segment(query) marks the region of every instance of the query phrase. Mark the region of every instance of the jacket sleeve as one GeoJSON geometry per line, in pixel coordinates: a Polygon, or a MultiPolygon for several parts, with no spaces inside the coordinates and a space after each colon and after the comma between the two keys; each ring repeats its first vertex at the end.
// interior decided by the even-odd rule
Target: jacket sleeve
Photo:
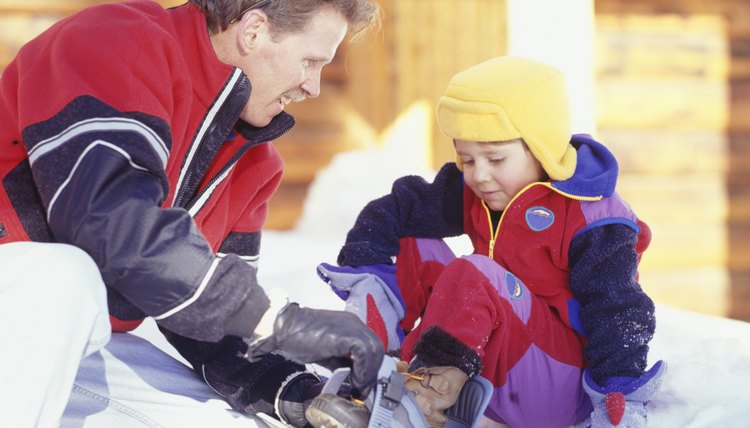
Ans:
{"type": "Polygon", "coordinates": [[[454,163],[448,163],[441,168],[433,182],[429,183],[419,176],[405,176],[395,181],[390,194],[372,201],[360,212],[353,228],[348,232],[345,244],[340,251],[338,258],[338,264],[354,266],[381,263],[392,263],[392,258],[399,253],[399,238],[406,237],[441,238],[459,235],[463,233],[462,209],[463,205],[463,176],[454,163]]]}
{"type": "Polygon", "coordinates": [[[648,344],[655,332],[655,307],[653,302],[644,292],[636,280],[637,276],[638,257],[636,252],[637,232],[625,224],[609,224],[584,231],[572,241],[570,249],[570,267],[569,286],[581,306],[580,319],[588,337],[585,352],[594,380],[601,385],[611,377],[637,377],[643,374],[647,363],[648,344]]]}
{"type": "MultiPolygon", "coordinates": [[[[200,340],[216,341],[230,332],[225,327],[240,315],[247,323],[243,334],[248,337],[268,306],[268,300],[256,280],[255,269],[236,256],[217,257],[187,211],[181,208],[162,208],[170,190],[165,170],[172,151],[172,123],[174,110],[186,102],[173,92],[182,78],[174,67],[176,50],[170,37],[158,37],[151,27],[119,31],[113,28],[105,52],[95,34],[85,34],[101,27],[79,25],[79,31],[67,31],[65,26],[57,26],[54,33],[45,34],[26,47],[21,66],[28,57],[36,64],[20,73],[19,92],[30,94],[18,100],[23,141],[53,239],[79,247],[88,253],[98,265],[104,281],[142,311],[173,331],[200,340]],[[48,94],[43,92],[48,85],[56,85],[48,94]],[[59,48],[75,44],[76,49],[59,48]]],[[[141,23],[141,18],[121,21],[141,23]]]]}

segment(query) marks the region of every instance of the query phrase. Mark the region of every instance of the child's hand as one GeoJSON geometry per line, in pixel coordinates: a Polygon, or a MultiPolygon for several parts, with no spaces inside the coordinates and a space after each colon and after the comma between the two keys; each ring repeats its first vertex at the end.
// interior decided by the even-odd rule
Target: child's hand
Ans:
{"type": "Polygon", "coordinates": [[[646,427],[646,405],[652,400],[659,388],[666,369],[666,363],[660,360],[649,370],[639,378],[623,377],[611,378],[606,381],[603,387],[599,386],[591,377],[589,370],[585,371],[583,382],[584,389],[590,397],[595,409],[590,416],[590,428],[596,428],[617,426],[631,428],[637,428],[646,427]]]}
{"type": "Polygon", "coordinates": [[[396,282],[395,266],[383,264],[367,265],[355,267],[345,266],[334,266],[323,262],[317,267],[318,274],[333,290],[339,297],[346,301],[345,311],[354,313],[374,331],[384,344],[387,351],[399,351],[405,334],[398,323],[405,316],[405,306],[396,282]]]}

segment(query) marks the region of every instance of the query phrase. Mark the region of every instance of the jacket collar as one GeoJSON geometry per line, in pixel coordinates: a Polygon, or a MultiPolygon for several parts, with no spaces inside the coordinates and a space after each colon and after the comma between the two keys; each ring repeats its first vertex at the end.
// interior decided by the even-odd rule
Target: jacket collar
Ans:
{"type": "Polygon", "coordinates": [[[566,180],[552,182],[551,186],[560,191],[569,195],[588,198],[595,197],[608,197],[614,194],[619,172],[618,164],[613,154],[603,145],[595,140],[590,136],[582,134],[575,134],[570,141],[577,151],[577,163],[575,171],[572,177],[566,180]]]}

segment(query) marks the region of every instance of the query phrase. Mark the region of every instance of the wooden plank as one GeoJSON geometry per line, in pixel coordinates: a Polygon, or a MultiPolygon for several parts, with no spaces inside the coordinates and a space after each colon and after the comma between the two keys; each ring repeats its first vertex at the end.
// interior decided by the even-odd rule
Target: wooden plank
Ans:
{"type": "MultiPolygon", "coordinates": [[[[639,282],[643,289],[655,302],[710,315],[726,316],[731,301],[729,297],[730,285],[728,274],[724,267],[716,267],[666,267],[662,269],[641,269],[639,282]]],[[[657,308],[657,323],[659,317],[657,308]]]]}
{"type": "Polygon", "coordinates": [[[728,28],[728,34],[731,38],[746,37],[750,34],[750,9],[747,5],[747,0],[715,0],[711,1],[699,0],[630,0],[626,1],[616,0],[595,0],[595,9],[597,14],[670,14],[685,15],[698,14],[719,16],[726,20],[728,28]]]}
{"type": "Polygon", "coordinates": [[[748,176],[750,173],[750,133],[734,133],[729,135],[729,151],[728,158],[729,166],[728,177],[730,189],[737,188],[749,188],[750,178],[748,176]]]}
{"type": "Polygon", "coordinates": [[[730,78],[730,82],[742,82],[750,80],[750,37],[745,38],[730,39],[729,46],[731,59],[730,78]]]}
{"type": "Polygon", "coordinates": [[[724,175],[696,174],[664,175],[650,174],[625,174],[618,179],[617,190],[640,217],[650,224],[654,223],[667,224],[682,227],[702,228],[704,224],[723,225],[728,217],[729,202],[724,175]]]}
{"type": "Polygon", "coordinates": [[[730,102],[731,114],[729,118],[728,130],[731,132],[750,132],[750,79],[743,81],[737,81],[732,83],[730,94],[730,102]]]}
{"type": "Polygon", "coordinates": [[[356,148],[361,148],[359,139],[351,139],[349,135],[333,130],[327,131],[323,129],[300,129],[291,134],[284,137],[274,143],[285,162],[285,169],[284,180],[297,183],[309,183],[314,179],[316,172],[326,166],[337,153],[356,148]]]}
{"type": "MultiPolygon", "coordinates": [[[[723,223],[713,224],[689,225],[679,226],[668,223],[649,222],[653,235],[653,240],[649,248],[643,257],[641,263],[644,269],[667,268],[680,268],[713,267],[725,266],[727,262],[727,242],[725,226],[723,223]]],[[[736,260],[744,266],[748,266],[747,258],[736,260]]]]}
{"type": "Polygon", "coordinates": [[[728,316],[739,320],[750,321],[750,269],[745,268],[734,270],[730,273],[731,283],[731,287],[729,291],[729,303],[728,316]]]}
{"type": "Polygon", "coordinates": [[[728,122],[729,115],[727,87],[723,81],[708,81],[702,78],[684,77],[644,78],[627,76],[599,79],[596,92],[597,118],[598,126],[605,127],[674,130],[723,130],[728,122]]]}
{"type": "Polygon", "coordinates": [[[727,76],[730,64],[724,22],[720,17],[667,15],[654,16],[642,15],[600,15],[596,15],[596,50],[597,66],[596,73],[601,76],[619,75],[638,76],[691,76],[721,80],[727,76]]]}
{"type": "Polygon", "coordinates": [[[273,196],[269,202],[269,214],[264,229],[271,230],[287,230],[295,226],[302,212],[303,204],[308,192],[308,186],[304,184],[298,184],[284,183],[273,196]]]}
{"type": "Polygon", "coordinates": [[[601,127],[597,133],[597,139],[609,148],[617,158],[621,174],[635,174],[640,173],[666,175],[671,175],[676,181],[680,175],[696,173],[703,174],[724,175],[729,171],[728,156],[728,144],[726,133],[719,131],[702,131],[647,129],[609,128],[601,127]]]}
{"type": "Polygon", "coordinates": [[[728,233],[729,237],[728,242],[729,254],[728,261],[728,265],[731,270],[737,270],[741,271],[750,269],[750,222],[746,218],[743,222],[736,221],[730,222],[728,226],[728,233]]]}
{"type": "MultiPolygon", "coordinates": [[[[292,103],[286,106],[286,111],[294,116],[297,123],[297,127],[301,125],[337,126],[341,125],[342,117],[352,108],[349,102],[338,85],[325,81],[321,81],[321,95],[316,98],[307,99],[302,102],[296,103],[292,103]]],[[[297,128],[291,133],[298,133],[297,128]]]]}
{"type": "Polygon", "coordinates": [[[723,176],[697,175],[688,176],[625,175],[618,181],[618,191],[632,207],[639,217],[648,223],[653,233],[653,240],[650,248],[644,256],[642,263],[646,268],[705,267],[724,266],[728,258],[728,246],[726,224],[728,205],[723,176]]]}
{"type": "MultiPolygon", "coordinates": [[[[728,193],[728,211],[727,220],[732,224],[750,224],[750,186],[747,185],[750,183],[750,175],[745,175],[729,176],[728,193]]],[[[750,246],[750,240],[746,244],[750,246]]]]}

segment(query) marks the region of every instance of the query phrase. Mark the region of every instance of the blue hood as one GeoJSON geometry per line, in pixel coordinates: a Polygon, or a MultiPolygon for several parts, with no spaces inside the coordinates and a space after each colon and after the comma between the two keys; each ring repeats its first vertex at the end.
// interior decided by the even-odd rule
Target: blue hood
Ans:
{"type": "Polygon", "coordinates": [[[572,135],[571,144],[577,149],[577,163],[575,171],[572,177],[563,181],[557,181],[550,183],[554,188],[571,195],[582,197],[607,197],[612,196],[615,190],[619,169],[617,161],[611,152],[603,145],[587,135],[581,134],[572,135]]]}

